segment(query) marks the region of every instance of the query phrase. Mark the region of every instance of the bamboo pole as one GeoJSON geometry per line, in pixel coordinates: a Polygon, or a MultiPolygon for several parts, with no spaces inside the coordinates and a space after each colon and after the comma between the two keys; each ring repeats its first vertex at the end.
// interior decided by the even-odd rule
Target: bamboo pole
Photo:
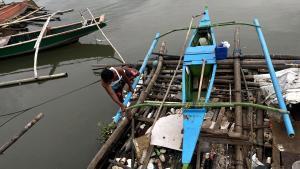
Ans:
{"type": "MultiPolygon", "coordinates": [[[[300,56],[290,55],[273,54],[270,55],[271,59],[280,60],[300,60],[300,56]]],[[[244,55],[240,58],[243,59],[264,59],[264,56],[262,55],[244,55]]],[[[234,56],[229,56],[228,59],[232,59],[233,57],[234,56]]]]}
{"type": "MultiPolygon", "coordinates": [[[[292,55],[273,54],[270,55],[272,59],[279,60],[300,60],[300,56],[292,55]]],[[[155,55],[163,56],[164,58],[164,60],[171,60],[169,59],[174,60],[179,59],[180,56],[178,55],[166,54],[162,54],[154,52],[152,53],[155,55]]],[[[262,55],[244,55],[239,57],[244,60],[245,59],[264,59],[264,56],[262,55]]],[[[228,56],[226,60],[230,59],[229,60],[234,58],[234,56],[228,56]]]]}
{"type": "Polygon", "coordinates": [[[24,79],[16,80],[5,82],[1,82],[0,84],[0,88],[11,86],[24,84],[26,83],[30,83],[39,81],[43,81],[47,80],[60,78],[65,77],[69,76],[68,75],[67,73],[60,73],[58,74],[50,75],[40,76],[36,78],[34,77],[24,79]]]}
{"type": "MultiPolygon", "coordinates": [[[[235,81],[234,80],[220,79],[215,79],[215,84],[231,84],[235,81]]],[[[253,82],[249,82],[247,81],[248,86],[256,87],[260,87],[261,86],[257,83],[253,82]]],[[[240,82],[243,84],[244,84],[244,82],[240,82]]],[[[234,90],[237,91],[241,91],[239,90],[234,90]]]]}
{"type": "MultiPolygon", "coordinates": [[[[244,59],[240,61],[241,65],[257,65],[261,66],[266,64],[266,61],[262,59],[244,59]]],[[[274,65],[278,65],[295,64],[300,64],[300,60],[274,60],[276,59],[272,60],[272,62],[274,65]]],[[[232,65],[234,61],[234,59],[225,59],[227,60],[222,60],[217,62],[218,65],[232,65]]],[[[241,59],[239,58],[242,58],[238,56],[237,58],[241,59]]]]}
{"type": "MultiPolygon", "coordinates": [[[[199,103],[188,102],[184,103],[178,102],[166,102],[162,104],[164,105],[162,106],[169,107],[176,107],[181,108],[179,107],[188,108],[192,107],[201,108],[212,108],[231,107],[239,106],[244,107],[252,107],[263,110],[281,113],[284,114],[289,114],[289,111],[288,111],[281,109],[263,105],[259,104],[255,104],[250,102],[225,102],[209,103],[197,102],[199,103]]],[[[127,107],[127,110],[143,107],[156,107],[161,106],[159,105],[163,103],[160,101],[144,101],[144,103],[132,105],[132,106],[127,107]]]]}
{"type": "MultiPolygon", "coordinates": [[[[267,68],[265,60],[259,59],[244,59],[240,61],[241,66],[246,69],[252,69],[267,68]]],[[[273,65],[274,63],[275,68],[281,68],[292,67],[296,67],[300,64],[300,60],[272,60],[273,65]]],[[[222,68],[232,68],[232,65],[234,61],[233,59],[225,59],[227,60],[217,61],[217,64],[222,68]]],[[[164,64],[171,66],[171,65],[174,66],[176,65],[178,61],[173,59],[171,60],[166,60],[165,59],[164,64]]],[[[152,64],[153,61],[150,60],[149,62],[148,60],[148,64],[152,64]]],[[[141,61],[138,61],[138,64],[141,64],[141,61]]],[[[242,58],[239,56],[237,56],[237,58],[242,58]]]]}
{"type": "MultiPolygon", "coordinates": [[[[264,112],[261,110],[257,110],[256,113],[256,124],[259,125],[263,125],[264,116],[264,112]]],[[[262,129],[258,129],[256,135],[257,135],[256,140],[257,138],[257,143],[259,144],[263,144],[264,142],[264,130],[262,129]]],[[[262,148],[259,147],[257,150],[257,156],[260,161],[263,161],[263,152],[262,148]]],[[[263,102],[262,101],[261,97],[261,93],[259,90],[257,93],[256,100],[257,98],[257,103],[263,102]]]]}
{"type": "MultiPolygon", "coordinates": [[[[244,69],[249,69],[254,70],[265,69],[265,72],[268,72],[268,68],[267,65],[261,65],[257,64],[257,65],[252,64],[254,65],[241,64],[241,67],[242,65],[244,69]]],[[[277,70],[279,70],[289,68],[296,68],[300,67],[298,64],[274,64],[274,68],[277,70]]],[[[232,65],[228,65],[220,64],[222,65],[217,65],[219,66],[218,68],[224,69],[228,69],[232,68],[232,65]]]]}
{"type": "Polygon", "coordinates": [[[0,154],[2,154],[10,147],[21,137],[31,128],[43,117],[43,113],[39,113],[36,117],[27,124],[21,132],[16,135],[6,143],[5,144],[1,146],[0,150],[0,154]]]}

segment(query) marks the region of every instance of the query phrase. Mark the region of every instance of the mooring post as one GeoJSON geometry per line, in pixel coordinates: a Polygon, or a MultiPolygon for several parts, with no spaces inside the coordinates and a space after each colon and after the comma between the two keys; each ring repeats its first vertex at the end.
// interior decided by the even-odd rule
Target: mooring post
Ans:
{"type": "MultiPolygon", "coordinates": [[[[261,27],[259,23],[258,19],[254,19],[254,24],[256,25],[256,29],[258,36],[265,58],[265,59],[269,72],[273,85],[276,95],[280,109],[287,110],[286,105],[283,98],[282,93],[282,91],[277,78],[276,75],[269,52],[266,42],[263,35],[261,27]]],[[[282,117],[289,137],[294,137],[295,135],[294,129],[292,124],[290,118],[289,114],[283,114],[282,117]]]]}

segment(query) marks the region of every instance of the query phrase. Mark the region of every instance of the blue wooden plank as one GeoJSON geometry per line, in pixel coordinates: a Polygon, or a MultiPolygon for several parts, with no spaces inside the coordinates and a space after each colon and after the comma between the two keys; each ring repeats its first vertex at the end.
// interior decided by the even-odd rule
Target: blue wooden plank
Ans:
{"type": "Polygon", "coordinates": [[[185,164],[189,164],[192,158],[197,142],[199,135],[200,137],[200,132],[203,121],[206,111],[205,109],[186,109],[183,111],[184,117],[183,121],[184,131],[183,147],[182,158],[182,163],[185,164]]]}

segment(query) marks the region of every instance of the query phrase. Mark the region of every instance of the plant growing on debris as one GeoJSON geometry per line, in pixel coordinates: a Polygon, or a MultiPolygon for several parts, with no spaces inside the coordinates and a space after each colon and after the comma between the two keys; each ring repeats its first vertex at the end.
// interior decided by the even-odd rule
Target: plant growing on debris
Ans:
{"type": "Polygon", "coordinates": [[[105,143],[105,142],[113,132],[116,127],[115,123],[114,122],[110,122],[112,123],[104,124],[98,123],[98,125],[100,128],[100,139],[99,139],[101,144],[105,143]]]}

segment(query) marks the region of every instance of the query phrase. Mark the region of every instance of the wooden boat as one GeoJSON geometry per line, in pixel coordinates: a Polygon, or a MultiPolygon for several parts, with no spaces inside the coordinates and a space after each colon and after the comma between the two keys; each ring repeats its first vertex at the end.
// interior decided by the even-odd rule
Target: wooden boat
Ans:
{"type": "MultiPolygon", "coordinates": [[[[134,97],[129,93],[122,104],[129,106],[128,112],[132,118],[121,118],[119,110],[114,118],[114,122],[118,123],[116,128],[110,124],[111,128],[104,133],[111,133],[104,144],[91,161],[87,169],[123,167],[140,168],[199,168],[247,168],[254,161],[260,161],[255,155],[260,154],[260,158],[270,157],[270,153],[264,153],[262,149],[268,149],[268,152],[272,152],[273,166],[281,166],[275,161],[280,161],[280,153],[276,145],[281,144],[291,148],[288,153],[292,156],[300,152],[295,150],[297,142],[292,142],[283,136],[282,121],[285,126],[289,137],[295,137],[294,129],[288,113],[282,113],[287,110],[276,75],[275,70],[285,69],[282,64],[287,61],[285,57],[276,57],[284,60],[278,62],[273,60],[277,65],[273,65],[259,22],[256,18],[253,25],[249,24],[244,25],[255,27],[264,53],[259,59],[254,61],[255,57],[242,55],[240,46],[239,33],[238,29],[235,30],[233,56],[225,61],[217,61],[227,58],[229,44],[217,45],[213,28],[217,25],[225,26],[222,24],[211,24],[208,11],[206,8],[201,19],[193,34],[184,53],[183,63],[181,55],[172,55],[166,54],[166,47],[158,53],[153,53],[158,40],[162,37],[179,29],[172,30],[162,35],[158,33],[154,39],[144,59],[140,69],[140,73],[149,79],[139,82],[140,77],[136,79],[132,86],[135,91],[134,97]],[[256,81],[245,76],[260,74],[262,69],[269,68],[264,73],[271,73],[266,81],[272,81],[280,109],[268,106],[262,102],[261,92],[257,87],[261,87],[256,81]],[[257,130],[253,127],[264,123],[264,118],[269,118],[277,129],[266,127],[257,130]],[[281,114],[283,121],[275,120],[273,115],[267,115],[267,111],[276,109],[281,114]],[[264,133],[272,132],[273,139],[264,140],[264,133]],[[234,83],[234,103],[231,96],[232,85],[234,83]],[[147,71],[143,71],[146,63],[149,67],[147,71]],[[178,75],[178,70],[182,70],[182,76],[178,75]],[[216,75],[217,64],[220,69],[216,75]],[[256,112],[256,121],[252,118],[256,112]],[[252,152],[254,146],[257,150],[252,152]],[[253,90],[249,90],[250,84],[253,90]],[[197,143],[197,151],[194,150],[197,143]],[[212,93],[214,83],[216,84],[212,93]],[[139,83],[140,87],[135,87],[139,83]],[[253,140],[254,144],[248,140],[253,140]],[[131,148],[128,143],[132,143],[131,148]],[[257,136],[254,140],[253,136],[257,136]]],[[[103,68],[114,65],[99,65],[103,68]]],[[[264,165],[269,167],[271,162],[264,165]]],[[[292,162],[287,162],[290,167],[292,162]]],[[[110,127],[104,127],[105,131],[110,127]]],[[[268,77],[263,74],[263,78],[268,77]]]]}
{"type": "MultiPolygon", "coordinates": [[[[227,48],[217,47],[214,32],[211,26],[211,23],[207,7],[200,21],[197,29],[195,30],[187,48],[185,52],[182,73],[182,103],[191,102],[195,103],[198,102],[203,102],[208,103],[212,89],[215,77],[217,66],[216,60],[226,58],[227,54],[227,48]],[[222,54],[222,49],[224,51],[222,54]]],[[[207,111],[205,108],[196,108],[192,107],[183,109],[183,113],[185,117],[183,121],[183,134],[184,132],[183,141],[182,158],[183,168],[188,168],[188,164],[191,162],[192,158],[200,132],[204,117],[207,111]]]]}
{"type": "Polygon", "coordinates": [[[0,24],[3,23],[4,23],[20,15],[25,12],[29,5],[26,1],[22,1],[24,2],[17,2],[11,3],[0,8],[0,24]]]}
{"type": "MultiPolygon", "coordinates": [[[[80,37],[90,34],[98,29],[96,24],[92,20],[88,20],[85,22],[79,22],[67,25],[60,26],[56,27],[51,27],[53,28],[48,27],[46,32],[41,42],[40,47],[41,50],[62,45],[78,41],[80,37]]],[[[34,47],[37,39],[40,33],[40,29],[39,31],[33,31],[0,38],[0,59],[32,52],[35,50],[34,47]]],[[[102,28],[106,26],[106,24],[104,21],[104,16],[96,18],[97,24],[102,28]]]]}

